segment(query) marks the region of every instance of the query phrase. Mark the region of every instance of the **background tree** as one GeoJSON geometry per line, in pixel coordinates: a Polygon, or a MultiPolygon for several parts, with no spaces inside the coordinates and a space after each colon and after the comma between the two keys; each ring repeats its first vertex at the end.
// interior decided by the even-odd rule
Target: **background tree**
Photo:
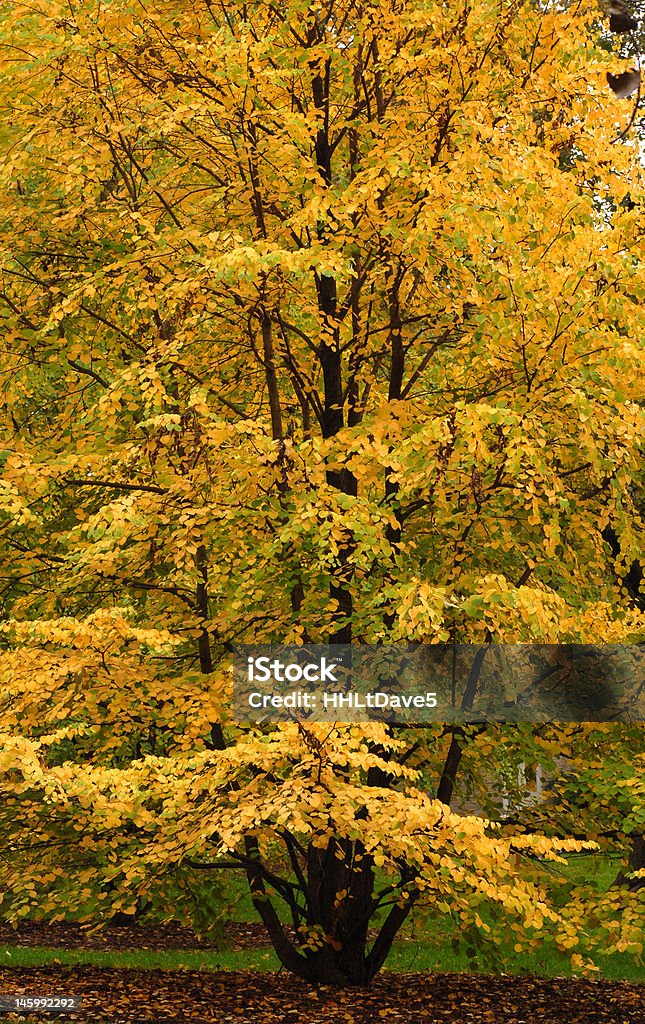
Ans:
{"type": "Polygon", "coordinates": [[[549,923],[565,949],[582,939],[579,900],[564,914],[548,908],[546,889],[523,877],[511,851],[552,856],[559,840],[510,835],[447,810],[463,749],[475,733],[436,728],[394,736],[381,727],[241,729],[228,719],[229,652],[235,642],[464,641],[630,642],[642,636],[643,620],[621,591],[601,532],[611,522],[625,560],[639,557],[643,528],[634,499],[641,483],[643,278],[640,257],[641,171],[631,147],[613,145],[628,112],[607,90],[604,73],[616,63],[593,42],[598,12],[512,3],[443,4],[428,0],[310,3],[116,3],[13,5],[3,33],[2,287],[5,454],[3,483],[6,638],[2,710],[6,876],[16,888],[10,912],[80,910],[131,910],[160,879],[240,863],[282,963],[310,980],[365,983],[377,972],[411,906],[421,899],[486,929],[479,910],[486,899],[504,908],[527,943],[549,923]],[[375,943],[367,942],[368,923],[383,905],[388,910],[375,943]],[[282,902],[297,931],[293,940],[276,908],[282,902]],[[423,793],[432,774],[439,801],[423,793]]]}

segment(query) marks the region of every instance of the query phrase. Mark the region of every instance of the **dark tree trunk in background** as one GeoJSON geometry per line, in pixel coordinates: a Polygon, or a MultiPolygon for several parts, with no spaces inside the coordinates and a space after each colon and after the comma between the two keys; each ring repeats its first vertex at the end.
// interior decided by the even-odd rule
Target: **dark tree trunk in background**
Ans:
{"type": "Polygon", "coordinates": [[[628,869],[625,873],[621,870],[614,883],[619,886],[626,887],[631,891],[637,891],[645,887],[645,877],[631,879],[627,877],[629,874],[639,870],[645,869],[645,836],[638,833],[631,833],[631,849],[628,864],[628,869]]]}

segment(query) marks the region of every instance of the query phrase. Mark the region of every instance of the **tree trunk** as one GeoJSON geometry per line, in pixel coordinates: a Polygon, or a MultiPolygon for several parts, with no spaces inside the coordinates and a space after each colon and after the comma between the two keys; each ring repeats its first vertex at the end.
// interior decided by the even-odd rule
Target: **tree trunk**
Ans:
{"type": "Polygon", "coordinates": [[[628,864],[628,869],[626,872],[620,871],[614,884],[620,886],[626,887],[631,891],[637,891],[645,887],[645,877],[631,879],[627,876],[631,873],[640,870],[645,869],[645,836],[635,832],[630,835],[631,841],[631,849],[628,864]]]}
{"type": "MultiPolygon", "coordinates": [[[[375,868],[361,843],[331,838],[325,850],[310,844],[306,849],[299,847],[302,860],[295,870],[297,884],[275,876],[261,859],[257,842],[253,837],[246,841],[246,867],[253,903],[261,918],[280,963],[288,970],[310,983],[340,986],[368,986],[385,961],[394,941],[414,902],[413,898],[392,906],[374,941],[369,936],[369,926],[379,905],[379,899],[374,895],[375,868]],[[275,893],[290,908],[294,933],[279,918],[274,902],[275,893]]],[[[287,836],[287,847],[293,864],[294,849],[290,849],[287,836]]]]}

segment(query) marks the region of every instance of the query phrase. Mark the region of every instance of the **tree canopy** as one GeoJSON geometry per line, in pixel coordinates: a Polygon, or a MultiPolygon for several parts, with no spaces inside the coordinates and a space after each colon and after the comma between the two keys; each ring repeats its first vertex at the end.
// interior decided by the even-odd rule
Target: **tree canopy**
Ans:
{"type": "MultiPolygon", "coordinates": [[[[584,900],[556,909],[543,885],[522,875],[516,853],[552,858],[579,847],[589,829],[505,833],[482,818],[456,815],[435,794],[450,754],[470,746],[483,757],[491,735],[434,727],[395,734],[383,726],[245,728],[230,720],[230,651],[236,642],[635,642],[643,638],[643,615],[620,582],[642,550],[643,177],[637,147],[622,137],[632,109],[609,91],[605,74],[621,72],[621,61],[598,42],[601,12],[587,5],[411,0],[156,3],[10,3],[2,30],[0,276],[2,419],[3,694],[0,705],[7,877],[15,890],[7,913],[130,910],[155,887],[189,886],[188,874],[233,861],[241,865],[283,964],[310,979],[365,983],[379,969],[412,903],[425,901],[498,936],[506,918],[483,920],[483,902],[502,908],[525,943],[549,926],[565,948],[583,945],[584,900]],[[378,939],[368,944],[368,924],[380,907],[387,909],[378,939]],[[275,909],[282,901],[297,932],[292,939],[275,909]]],[[[643,754],[641,731],[604,735],[630,794],[643,792],[627,768],[643,754]]],[[[578,743],[578,733],[547,729],[514,737],[534,750],[578,743]]],[[[611,941],[638,944],[639,895],[621,893],[624,932],[611,941]]],[[[615,827],[624,837],[642,827],[642,801],[636,797],[615,827]]]]}

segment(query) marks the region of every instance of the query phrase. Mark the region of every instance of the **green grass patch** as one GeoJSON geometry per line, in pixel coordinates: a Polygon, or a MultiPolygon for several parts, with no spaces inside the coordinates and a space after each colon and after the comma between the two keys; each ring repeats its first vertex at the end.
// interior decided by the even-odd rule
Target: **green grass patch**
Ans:
{"type": "Polygon", "coordinates": [[[39,947],[0,947],[0,967],[25,967],[89,965],[108,968],[117,968],[178,970],[182,969],[224,971],[247,970],[270,971],[279,969],[279,962],[271,949],[234,951],[134,950],[68,950],[39,947]]]}
{"type": "MultiPolygon", "coordinates": [[[[578,976],[579,972],[573,972],[569,957],[551,946],[539,949],[530,955],[520,956],[515,951],[502,947],[499,951],[499,958],[494,966],[482,962],[477,956],[469,958],[463,950],[453,950],[449,943],[441,946],[425,941],[396,943],[386,964],[387,969],[403,972],[455,972],[523,975],[527,974],[542,977],[567,977],[578,976]]],[[[645,969],[632,955],[616,954],[612,956],[595,957],[595,962],[600,971],[593,976],[602,978],[640,983],[645,982],[645,969]]]]}
{"type": "MultiPolygon", "coordinates": [[[[7,967],[27,967],[88,965],[110,968],[217,971],[251,970],[260,971],[276,971],[280,966],[273,951],[269,949],[234,951],[131,950],[121,951],[68,950],[11,946],[0,948],[0,963],[7,967]]],[[[569,958],[553,949],[545,949],[523,958],[504,949],[500,950],[498,967],[492,969],[447,944],[418,940],[409,940],[396,943],[385,966],[386,970],[405,972],[455,972],[533,974],[543,977],[572,976],[569,958]]],[[[645,968],[625,954],[598,958],[599,978],[645,983],[645,968]]]]}

